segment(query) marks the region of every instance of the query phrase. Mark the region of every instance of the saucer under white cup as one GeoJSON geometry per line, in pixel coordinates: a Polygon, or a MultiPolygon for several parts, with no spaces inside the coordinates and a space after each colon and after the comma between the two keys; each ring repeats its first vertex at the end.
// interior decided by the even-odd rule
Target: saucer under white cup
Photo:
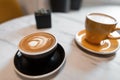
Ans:
{"type": "MultiPolygon", "coordinates": [[[[119,49],[120,45],[118,40],[113,40],[107,39],[103,41],[104,42],[100,44],[102,45],[95,45],[88,43],[85,39],[85,34],[86,36],[85,30],[83,30],[79,31],[77,34],[76,32],[75,39],[76,43],[81,47],[88,51],[98,54],[110,54],[114,53],[119,49]]],[[[113,36],[117,34],[118,35],[120,35],[116,32],[117,33],[113,34],[113,36]]]]}

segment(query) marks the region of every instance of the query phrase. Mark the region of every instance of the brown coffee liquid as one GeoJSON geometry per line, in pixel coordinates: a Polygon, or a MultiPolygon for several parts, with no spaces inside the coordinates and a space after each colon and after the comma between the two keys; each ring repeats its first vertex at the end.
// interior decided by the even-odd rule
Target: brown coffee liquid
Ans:
{"type": "Polygon", "coordinates": [[[42,32],[38,32],[40,33],[34,33],[25,37],[20,41],[19,45],[20,49],[26,52],[41,52],[46,50],[52,47],[56,42],[56,41],[55,37],[48,33],[42,32]]]}

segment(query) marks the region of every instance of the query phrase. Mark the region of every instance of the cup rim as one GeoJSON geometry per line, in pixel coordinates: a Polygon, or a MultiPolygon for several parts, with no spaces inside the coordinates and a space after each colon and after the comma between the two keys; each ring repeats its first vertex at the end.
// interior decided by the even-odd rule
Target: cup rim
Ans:
{"type": "MultiPolygon", "coordinates": [[[[57,45],[57,41],[56,37],[52,34],[47,32],[43,32],[41,33],[46,33],[52,35],[54,37],[55,41],[54,45],[47,49],[43,51],[37,52],[29,52],[22,50],[18,45],[18,50],[24,54],[27,55],[41,55],[50,51],[54,49],[57,45]]],[[[40,33],[42,32],[38,32],[36,33],[40,33]]],[[[30,34],[26,36],[32,35],[30,34]]],[[[33,32],[32,34],[34,34],[33,32]]]]}
{"type": "Polygon", "coordinates": [[[86,17],[87,18],[90,20],[92,20],[94,22],[106,25],[113,25],[118,23],[116,19],[112,16],[106,13],[94,12],[90,12],[92,13],[88,13],[86,17]],[[114,20],[114,23],[111,23],[107,24],[109,23],[104,23],[93,20],[88,17],[90,15],[95,15],[93,14],[99,15],[103,15],[109,17],[114,20]]]}

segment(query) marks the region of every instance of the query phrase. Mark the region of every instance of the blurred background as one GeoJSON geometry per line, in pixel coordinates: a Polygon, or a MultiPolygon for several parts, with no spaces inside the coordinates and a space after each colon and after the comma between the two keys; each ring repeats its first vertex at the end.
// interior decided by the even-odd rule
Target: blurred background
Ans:
{"type": "MultiPolygon", "coordinates": [[[[62,7],[66,1],[67,2],[68,2],[70,4],[74,3],[72,2],[77,2],[75,3],[80,2],[80,7],[92,6],[107,5],[120,5],[120,0],[24,0],[19,0],[20,4],[21,5],[24,12],[28,14],[33,13],[34,13],[34,11],[38,8],[35,6],[38,4],[39,9],[42,8],[50,9],[51,6],[53,6],[49,3],[52,1],[52,2],[56,2],[56,6],[57,5],[62,7]],[[36,1],[38,1],[38,2],[36,5],[36,1]],[[61,1],[62,3],[59,2],[61,1]]],[[[67,4],[66,2],[66,7],[67,5],[67,4]]]]}
{"type": "Polygon", "coordinates": [[[0,0],[0,12],[1,10],[0,17],[0,23],[7,21],[14,18],[19,17],[26,15],[32,14],[36,11],[40,9],[49,9],[53,12],[57,12],[68,13],[74,11],[80,11],[81,9],[82,8],[92,6],[96,7],[102,5],[104,6],[109,5],[115,5],[120,6],[120,0],[0,0]]]}

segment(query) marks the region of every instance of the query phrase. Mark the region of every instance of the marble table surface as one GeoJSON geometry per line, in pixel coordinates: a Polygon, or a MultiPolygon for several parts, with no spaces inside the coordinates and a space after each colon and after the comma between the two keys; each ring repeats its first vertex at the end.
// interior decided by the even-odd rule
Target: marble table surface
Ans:
{"type": "Polygon", "coordinates": [[[120,6],[114,5],[105,5],[101,6],[97,6],[83,7],[78,11],[72,11],[68,13],[52,13],[52,28],[46,29],[36,29],[34,15],[22,16],[24,17],[19,18],[0,24],[0,80],[25,80],[16,75],[13,66],[13,59],[16,52],[18,48],[19,41],[25,36],[32,33],[36,32],[43,31],[49,32],[56,36],[58,43],[60,43],[63,47],[65,51],[66,57],[66,61],[64,65],[60,70],[59,72],[52,75],[51,76],[39,79],[37,80],[50,80],[48,79],[55,80],[120,80],[120,75],[119,77],[120,71],[120,50],[116,51],[118,52],[112,53],[115,55],[104,57],[106,56],[100,56],[90,55],[89,52],[84,51],[77,46],[74,40],[75,34],[79,31],[84,29],[84,23],[86,14],[92,12],[102,12],[107,13],[113,16],[119,21],[120,21],[120,6]]]}

